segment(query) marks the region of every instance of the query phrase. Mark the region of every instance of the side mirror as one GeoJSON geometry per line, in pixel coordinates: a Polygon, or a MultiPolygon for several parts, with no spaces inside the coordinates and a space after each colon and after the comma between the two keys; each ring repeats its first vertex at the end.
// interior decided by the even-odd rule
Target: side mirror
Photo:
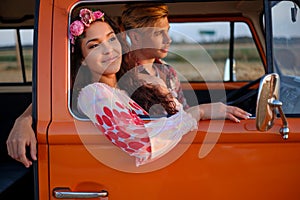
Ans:
{"type": "Polygon", "coordinates": [[[276,117],[276,109],[277,107],[281,117],[281,118],[283,122],[283,126],[280,130],[281,135],[284,139],[288,139],[288,135],[289,131],[288,124],[287,120],[282,110],[282,102],[279,101],[279,89],[280,79],[278,74],[274,73],[265,76],[261,79],[260,86],[259,86],[257,102],[256,109],[256,126],[258,130],[263,131],[267,131],[273,126],[274,120],[276,117]]]}

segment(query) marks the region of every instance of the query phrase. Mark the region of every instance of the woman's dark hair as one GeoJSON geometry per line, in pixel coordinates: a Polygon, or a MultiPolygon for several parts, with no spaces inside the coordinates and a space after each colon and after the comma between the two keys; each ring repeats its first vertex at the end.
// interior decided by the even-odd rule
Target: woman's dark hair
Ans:
{"type": "MultiPolygon", "coordinates": [[[[122,59],[122,66],[117,74],[118,86],[129,94],[132,99],[148,112],[153,105],[160,104],[170,116],[177,112],[176,108],[176,104],[172,98],[169,98],[173,95],[170,93],[167,94],[163,93],[159,85],[155,85],[147,83],[143,80],[139,79],[137,76],[137,70],[135,62],[134,53],[128,52],[123,55],[122,59]]],[[[154,114],[163,114],[162,110],[157,110],[157,112],[154,111],[154,114]]]]}
{"type": "Polygon", "coordinates": [[[163,114],[161,109],[161,106],[164,108],[168,114],[168,115],[172,115],[177,113],[176,107],[176,103],[174,102],[173,97],[171,93],[165,94],[164,95],[161,91],[160,86],[156,85],[147,84],[143,84],[142,86],[137,89],[132,93],[131,98],[134,100],[140,105],[148,112],[151,110],[154,115],[161,115],[163,114]],[[154,106],[156,105],[162,105],[157,107],[154,106]]]}

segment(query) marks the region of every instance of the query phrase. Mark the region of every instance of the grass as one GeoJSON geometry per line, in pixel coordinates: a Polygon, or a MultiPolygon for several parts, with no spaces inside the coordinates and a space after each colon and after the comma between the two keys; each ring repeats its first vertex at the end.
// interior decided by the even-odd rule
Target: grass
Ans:
{"type": "MultiPolygon", "coordinates": [[[[164,59],[167,62],[175,68],[181,76],[181,80],[198,81],[222,81],[223,79],[224,68],[226,60],[229,56],[228,45],[222,44],[210,44],[202,45],[186,44],[184,45],[173,45],[171,46],[169,55],[164,59]]],[[[244,80],[254,80],[263,75],[264,73],[264,68],[256,49],[253,45],[249,44],[241,44],[235,46],[235,52],[234,56],[236,61],[236,72],[237,80],[243,81],[244,80]]]]}
{"type": "MultiPolygon", "coordinates": [[[[9,49],[0,49],[0,83],[2,83],[23,82],[21,65],[20,67],[15,49],[9,49]]],[[[28,47],[23,49],[23,53],[25,66],[25,69],[27,81],[31,81],[32,79],[32,48],[28,47]]]]}

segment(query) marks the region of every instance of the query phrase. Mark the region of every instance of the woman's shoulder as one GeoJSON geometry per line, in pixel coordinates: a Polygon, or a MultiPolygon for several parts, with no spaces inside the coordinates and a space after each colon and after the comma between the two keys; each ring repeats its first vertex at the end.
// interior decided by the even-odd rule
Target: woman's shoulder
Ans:
{"type": "Polygon", "coordinates": [[[82,90],[92,90],[99,89],[103,90],[112,91],[114,90],[114,88],[104,83],[99,82],[95,82],[95,83],[90,84],[84,87],[82,90]]]}
{"type": "Polygon", "coordinates": [[[79,91],[79,96],[84,95],[99,95],[103,96],[103,97],[114,93],[114,88],[111,87],[104,83],[97,82],[88,85],[81,89],[80,93],[79,91]]]}

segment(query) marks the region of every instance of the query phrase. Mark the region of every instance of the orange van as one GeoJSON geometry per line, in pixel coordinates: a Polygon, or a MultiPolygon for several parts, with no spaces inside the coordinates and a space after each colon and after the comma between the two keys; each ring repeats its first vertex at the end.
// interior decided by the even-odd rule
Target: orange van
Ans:
{"type": "MultiPolygon", "coordinates": [[[[168,55],[164,60],[175,68],[180,77],[185,96],[190,105],[221,101],[227,104],[240,107],[252,114],[250,119],[235,123],[229,120],[204,120],[198,122],[198,130],[185,135],[172,151],[151,163],[137,167],[133,159],[113,145],[89,120],[77,115],[71,108],[71,45],[68,39],[68,30],[71,18],[80,8],[100,9],[117,21],[120,19],[124,4],[129,2],[116,0],[88,1],[66,0],[38,0],[23,7],[35,6],[35,11],[31,10],[35,20],[19,17],[24,20],[18,23],[10,20],[5,26],[5,16],[0,18],[1,28],[9,29],[22,27],[22,23],[28,23],[25,27],[33,29],[32,80],[13,85],[17,94],[22,94],[20,88],[32,84],[32,95],[34,127],[38,142],[38,160],[34,162],[30,175],[34,176],[31,195],[40,200],[53,199],[238,199],[300,199],[299,183],[300,177],[300,34],[299,0],[287,1],[253,0],[217,1],[165,1],[169,8],[170,36],[173,41],[168,55]]],[[[11,191],[16,191],[32,181],[28,177],[11,191]]],[[[14,192],[1,191],[4,200],[9,198],[14,192]]],[[[0,87],[9,90],[13,84],[3,83],[0,87]]],[[[11,3],[5,0],[1,5],[1,11],[5,6],[11,3]]],[[[22,101],[20,111],[29,104],[22,101]]],[[[7,99],[13,93],[9,91],[5,95],[7,99]]],[[[134,4],[139,1],[129,1],[134,4]]],[[[7,103],[13,109],[14,105],[7,103]]]]}

